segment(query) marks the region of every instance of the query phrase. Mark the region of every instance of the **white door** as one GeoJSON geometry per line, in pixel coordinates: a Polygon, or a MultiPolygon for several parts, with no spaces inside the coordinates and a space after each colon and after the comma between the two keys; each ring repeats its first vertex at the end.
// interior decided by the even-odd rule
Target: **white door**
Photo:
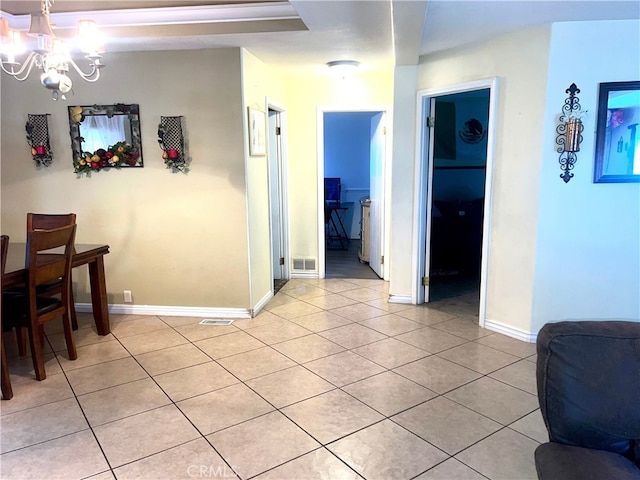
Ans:
{"type": "Polygon", "coordinates": [[[385,131],[384,112],[380,112],[373,117],[371,121],[370,169],[370,197],[371,201],[370,210],[370,257],[369,264],[373,271],[380,277],[384,277],[383,241],[384,237],[383,231],[384,225],[384,184],[383,179],[384,163],[385,141],[385,131]]]}
{"type": "Polygon", "coordinates": [[[272,261],[273,279],[278,280],[284,278],[284,258],[282,229],[281,174],[280,162],[281,158],[281,139],[280,113],[273,110],[269,110],[269,153],[268,157],[269,167],[269,185],[270,207],[271,227],[272,261]]]}
{"type": "Polygon", "coordinates": [[[426,212],[426,229],[425,240],[426,248],[423,279],[424,293],[424,301],[429,303],[429,279],[431,255],[430,256],[431,246],[432,216],[431,214],[433,197],[432,192],[433,183],[434,147],[435,137],[434,133],[435,129],[435,108],[436,98],[423,100],[423,106],[424,118],[423,127],[424,143],[429,147],[423,151],[427,159],[426,163],[427,167],[426,212]]]}

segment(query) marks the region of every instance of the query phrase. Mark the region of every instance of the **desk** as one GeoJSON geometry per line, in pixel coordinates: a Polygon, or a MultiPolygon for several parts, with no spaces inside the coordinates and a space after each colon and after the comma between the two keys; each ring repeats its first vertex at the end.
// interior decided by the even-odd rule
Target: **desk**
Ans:
{"type": "MultiPolygon", "coordinates": [[[[72,259],[72,268],[88,264],[89,272],[93,314],[99,335],[108,335],[110,331],[104,267],[104,255],[109,253],[109,245],[75,244],[75,252],[72,259]]],[[[9,242],[5,272],[2,281],[2,289],[6,289],[25,285],[25,260],[26,244],[9,242]]]]}
{"type": "Polygon", "coordinates": [[[327,227],[326,236],[326,244],[327,248],[337,248],[333,246],[338,244],[340,249],[347,250],[349,247],[349,236],[343,224],[343,219],[345,214],[353,204],[353,202],[347,202],[345,203],[325,203],[325,223],[327,227]]]}

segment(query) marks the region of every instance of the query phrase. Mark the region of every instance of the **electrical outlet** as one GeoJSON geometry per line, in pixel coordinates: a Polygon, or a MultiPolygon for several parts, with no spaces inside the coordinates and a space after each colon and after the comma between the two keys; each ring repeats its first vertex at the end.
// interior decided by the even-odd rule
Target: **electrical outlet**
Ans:
{"type": "Polygon", "coordinates": [[[125,290],[124,293],[124,302],[127,303],[132,303],[132,295],[131,291],[127,290],[125,290]]]}

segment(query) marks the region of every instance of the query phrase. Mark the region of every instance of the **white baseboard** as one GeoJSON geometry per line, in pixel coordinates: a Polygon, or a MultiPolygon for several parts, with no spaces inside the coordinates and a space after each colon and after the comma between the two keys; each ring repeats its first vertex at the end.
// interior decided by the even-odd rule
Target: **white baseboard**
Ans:
{"type": "Polygon", "coordinates": [[[537,334],[533,333],[523,330],[498,322],[492,320],[486,319],[484,325],[486,329],[500,333],[516,339],[530,343],[535,343],[537,338],[537,334]]]}
{"type": "Polygon", "coordinates": [[[252,318],[253,318],[258,315],[258,314],[267,304],[273,297],[273,291],[269,291],[258,303],[250,312],[252,318]]]}
{"type": "MultiPolygon", "coordinates": [[[[236,319],[247,318],[251,318],[251,314],[250,310],[241,308],[192,307],[178,306],[142,305],[116,304],[109,304],[108,309],[109,313],[118,314],[152,315],[175,316],[203,317],[204,318],[232,318],[236,319]]],[[[76,303],[75,306],[77,312],[92,312],[92,305],[87,303],[76,303]]]]}
{"type": "Polygon", "coordinates": [[[390,294],[389,296],[388,303],[405,304],[412,304],[412,299],[411,295],[394,295],[390,294]]]}
{"type": "Polygon", "coordinates": [[[319,276],[318,272],[308,272],[299,271],[295,272],[291,272],[290,274],[290,278],[319,278],[319,276]]]}

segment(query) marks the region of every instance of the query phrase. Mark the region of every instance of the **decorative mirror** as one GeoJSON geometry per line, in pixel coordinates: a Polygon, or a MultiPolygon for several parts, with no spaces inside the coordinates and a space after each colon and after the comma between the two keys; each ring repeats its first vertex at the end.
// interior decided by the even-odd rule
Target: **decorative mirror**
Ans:
{"type": "Polygon", "coordinates": [[[640,182],[640,81],[600,83],[598,107],[596,142],[595,175],[594,183],[631,182],[640,182]]]}
{"type": "Polygon", "coordinates": [[[143,167],[139,112],[139,104],[115,104],[113,105],[69,106],[68,109],[73,156],[74,172],[79,174],[113,168],[120,168],[143,167]]]}

